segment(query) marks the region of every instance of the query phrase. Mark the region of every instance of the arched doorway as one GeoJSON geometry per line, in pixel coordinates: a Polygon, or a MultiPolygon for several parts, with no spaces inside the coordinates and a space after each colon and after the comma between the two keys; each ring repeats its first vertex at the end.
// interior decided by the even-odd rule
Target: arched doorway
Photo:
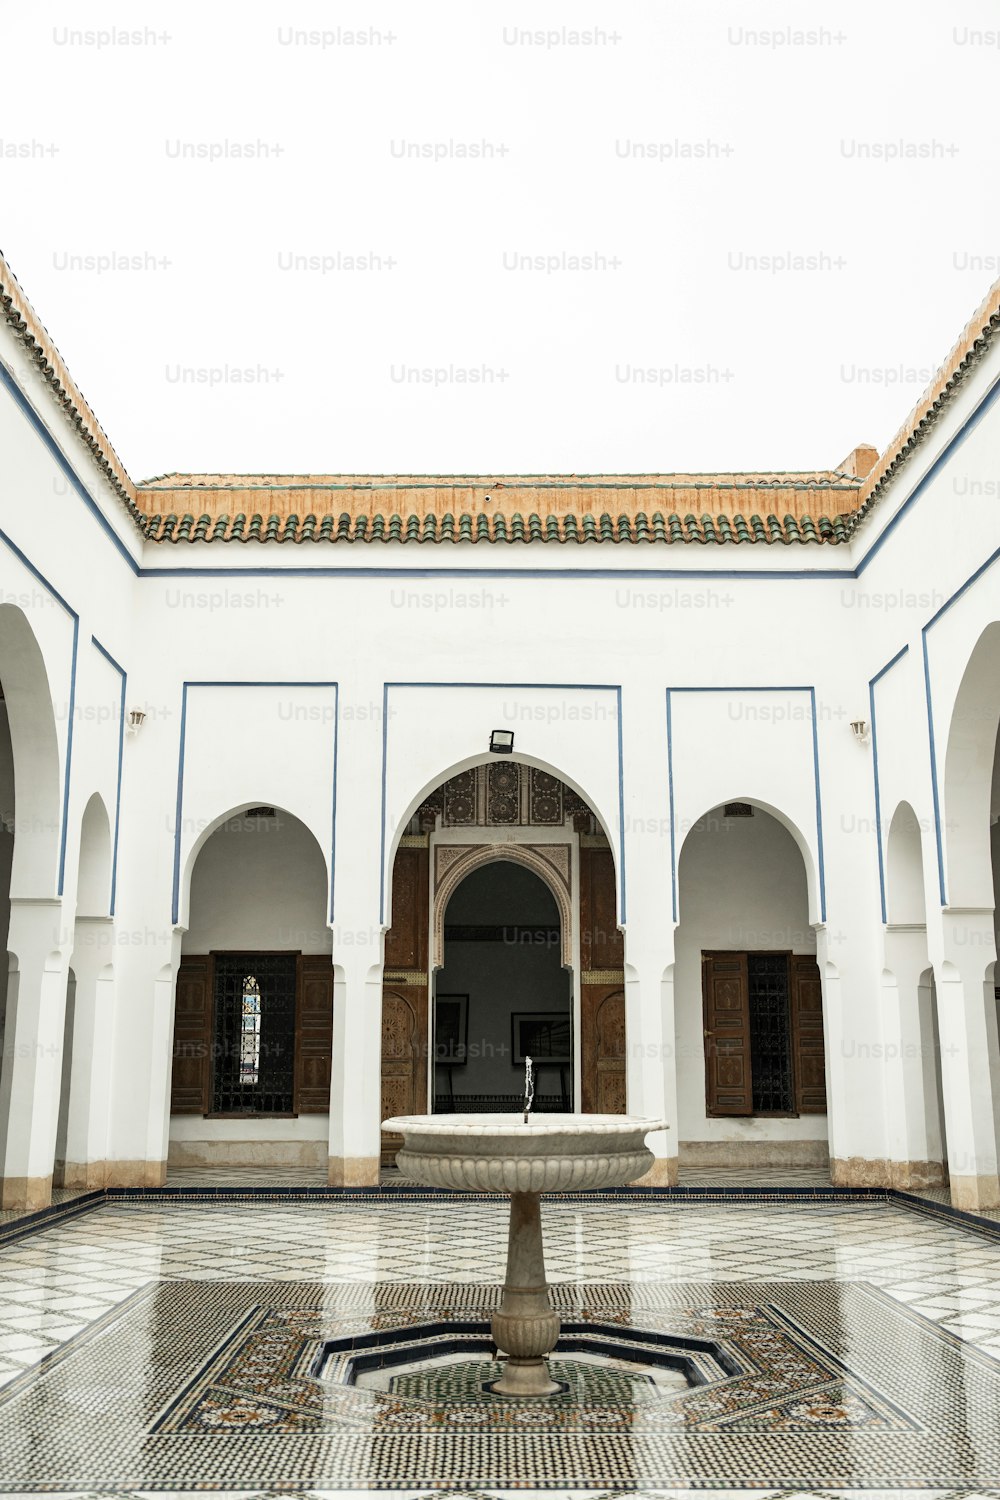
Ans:
{"type": "Polygon", "coordinates": [[[906,1189],[941,1185],[947,1181],[944,1109],[936,987],[928,953],[921,825],[911,805],[903,800],[893,812],[886,841],[884,967],[882,977],[882,1020],[887,1043],[886,1108],[892,1185],[906,1189]]]}
{"type": "Polygon", "coordinates": [[[4,1046],[0,1068],[0,1203],[5,1208],[43,1208],[50,1202],[58,1119],[62,1029],[66,974],[59,903],[67,831],[62,818],[64,787],[54,710],[45,661],[31,625],[22,610],[10,603],[0,605],[0,757],[0,915],[6,934],[7,963],[0,981],[0,1029],[4,1046]]]}
{"type": "Polygon", "coordinates": [[[807,874],[799,836],[771,810],[743,800],[720,805],[696,822],[685,838],[679,861],[679,925],[676,935],[675,977],[680,1165],[685,1166],[793,1167],[824,1166],[829,1162],[822,987],[809,911],[807,874]]]}
{"type": "Polygon", "coordinates": [[[448,899],[444,914],[443,967],[436,972],[432,1024],[434,1112],[505,1112],[517,1110],[524,1095],[525,1057],[532,1057],[535,1069],[535,1111],[572,1111],[574,1098],[574,1034],[571,975],[562,964],[560,908],[549,886],[529,867],[500,858],[483,863],[466,875],[448,899]]]}
{"type": "Polygon", "coordinates": [[[100,793],[94,793],[87,802],[81,822],[76,909],[66,995],[59,1120],[53,1178],[55,1186],[85,1188],[104,1186],[106,1179],[109,1108],[112,1084],[110,1060],[113,1048],[114,1006],[114,975],[110,898],[112,847],[110,821],[100,793]]]}
{"type": "MultiPolygon", "coordinates": [[[[474,1004],[474,971],[494,942],[503,956],[503,927],[517,929],[517,940],[507,948],[545,967],[545,980],[524,979],[527,993],[569,996],[571,1062],[556,1063],[556,1046],[565,1044],[565,1027],[548,1041],[553,1054],[542,1069],[538,1093],[550,1108],[565,1098],[571,1110],[619,1112],[625,1109],[623,936],[618,926],[619,871],[603,825],[581,794],[549,771],[504,758],[466,767],[424,795],[397,835],[390,885],[390,925],[385,937],[383,978],[382,1117],[424,1111],[478,1097],[480,1108],[519,1108],[523,1087],[523,1065],[516,1041],[532,1036],[538,1053],[546,1043],[529,1019],[514,1023],[513,1015],[548,1014],[547,1009],[494,1002],[489,1046],[508,1048],[502,1079],[472,1064],[433,1058],[434,996],[458,997],[439,1010],[439,1033],[449,1027],[451,1057],[469,1016],[469,1045],[474,1043],[476,1022],[461,997],[474,1004]],[[447,928],[483,928],[479,937],[447,935],[447,928]],[[611,1024],[615,1003],[620,1005],[621,1025],[611,1024]],[[600,1005],[617,996],[605,1013],[600,1005]]],[[[382,1135],[382,1163],[393,1162],[399,1139],[382,1135]]],[[[505,984],[522,983],[501,966],[505,984]]]]}
{"type": "Polygon", "coordinates": [[[326,919],[328,876],[323,852],[307,825],[279,807],[261,805],[237,809],[214,828],[196,850],[190,880],[189,925],[184,934],[176,990],[168,1162],[174,1167],[319,1167],[327,1160],[333,1012],[332,936],[326,919]]]}
{"type": "Polygon", "coordinates": [[[980,634],[959,685],[948,729],[938,829],[942,957],[935,961],[951,1192],[952,1202],[962,1208],[986,1208],[1000,1205],[1000,1022],[997,999],[997,893],[1000,882],[997,822],[1000,810],[1000,621],[993,622],[980,634]]]}

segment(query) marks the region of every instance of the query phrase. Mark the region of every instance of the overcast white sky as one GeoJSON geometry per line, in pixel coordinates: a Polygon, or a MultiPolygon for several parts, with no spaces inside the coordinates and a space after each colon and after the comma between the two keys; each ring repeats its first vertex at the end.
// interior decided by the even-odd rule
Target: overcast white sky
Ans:
{"type": "Polygon", "coordinates": [[[617,4],[299,3],[3,3],[0,245],[135,479],[166,471],[579,472],[831,467],[860,441],[884,446],[1000,270],[998,217],[1000,8],[995,1],[791,4],[618,0],[617,4]],[[95,269],[113,256],[135,258],[139,268],[95,269]],[[120,28],[139,42],[90,36],[120,28]]]}

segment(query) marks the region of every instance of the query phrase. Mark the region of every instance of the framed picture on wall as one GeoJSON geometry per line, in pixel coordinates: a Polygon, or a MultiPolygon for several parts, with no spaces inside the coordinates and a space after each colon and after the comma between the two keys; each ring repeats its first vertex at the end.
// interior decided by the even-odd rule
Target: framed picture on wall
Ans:
{"type": "Polygon", "coordinates": [[[569,1064],[572,1060],[571,1018],[568,1012],[537,1012],[533,1013],[513,1013],[512,1018],[512,1043],[515,1065],[523,1065],[526,1056],[530,1056],[535,1063],[548,1063],[569,1064]]]}
{"type": "Polygon", "coordinates": [[[468,1006],[469,996],[465,994],[439,994],[435,996],[434,1029],[435,1062],[450,1065],[466,1065],[468,1058],[468,1006]]]}

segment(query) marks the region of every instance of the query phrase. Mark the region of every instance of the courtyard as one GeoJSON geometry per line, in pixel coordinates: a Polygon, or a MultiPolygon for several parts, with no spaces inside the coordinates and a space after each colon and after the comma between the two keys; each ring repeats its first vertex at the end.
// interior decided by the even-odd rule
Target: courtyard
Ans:
{"type": "Polygon", "coordinates": [[[158,1191],[65,1195],[48,1218],[4,1216],[0,1246],[0,1493],[132,1494],[329,1495],[367,1490],[490,1497],[538,1489],[566,1495],[758,1492],[763,1495],[889,1491],[960,1496],[1000,1492],[1000,1221],[957,1214],[935,1196],[831,1191],[820,1172],[689,1172],[679,1190],[554,1198],[544,1206],[548,1277],[565,1338],[551,1365],[565,1392],[541,1404],[506,1402],[481,1391],[493,1357],[482,1338],[504,1274],[506,1203],[499,1197],[426,1193],[383,1171],[380,1189],[333,1194],[307,1169],[279,1188],[273,1171],[187,1169],[158,1191]],[[363,1358],[375,1334],[395,1341],[391,1365],[363,1358]]]}

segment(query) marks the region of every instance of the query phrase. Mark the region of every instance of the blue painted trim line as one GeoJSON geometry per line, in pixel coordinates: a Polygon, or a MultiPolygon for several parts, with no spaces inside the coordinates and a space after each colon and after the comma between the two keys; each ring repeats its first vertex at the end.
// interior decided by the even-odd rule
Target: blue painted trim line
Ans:
{"type": "Polygon", "coordinates": [[[873,759],[874,801],[882,923],[887,922],[887,910],[880,791],[877,722],[875,688],[878,683],[909,651],[909,646],[905,645],[869,680],[869,696],[873,759]]]}
{"type": "Polygon", "coordinates": [[[176,925],[179,920],[179,906],[185,754],[186,748],[188,688],[333,688],[335,697],[330,870],[330,920],[333,920],[334,908],[336,844],[337,760],[337,744],[339,720],[339,684],[334,681],[275,680],[271,681],[247,680],[194,680],[182,682],[182,689],[175,816],[174,851],[172,887],[172,923],[176,925]]]}
{"type": "Polygon", "coordinates": [[[140,576],[142,569],[84,485],[52,436],[47,427],[8,369],[0,361],[0,384],[8,391],[18,408],[25,417],[72,488],[108,537],[135,576],[140,576]]]}
{"type": "Polygon", "coordinates": [[[626,896],[626,873],[624,831],[624,780],[622,714],[622,689],[620,684],[562,683],[430,682],[397,682],[383,683],[380,864],[379,881],[379,924],[385,924],[386,864],[387,761],[388,745],[388,705],[390,688],[440,689],[462,689],[614,692],[616,697],[618,763],[618,802],[620,823],[618,841],[619,863],[619,922],[624,925],[627,917],[626,896]]]}
{"type": "Polygon", "coordinates": [[[57,895],[62,896],[64,887],[74,723],[79,631],[79,615],[31,561],[16,543],[0,529],[0,539],[39,583],[45,588],[68,615],[72,623],[72,642],[63,799],[60,836],[60,847],[57,882],[57,895]]]}
{"type": "Polygon", "coordinates": [[[667,716],[667,762],[669,797],[672,903],[673,920],[678,921],[678,873],[672,744],[673,737],[672,716],[672,694],[726,693],[731,695],[750,693],[805,693],[809,695],[812,733],[812,751],[817,843],[817,857],[820,915],[822,922],[827,921],[825,865],[817,716],[815,687],[804,685],[750,685],[702,686],[670,686],[666,690],[667,716]]]}
{"type": "Polygon", "coordinates": [[[855,571],[855,576],[860,577],[874,559],[889,536],[917,499],[922,495],[976,428],[1000,397],[1000,375],[994,380],[971,414],[947,443],[924,475],[917,483],[894,517],[889,522],[861,560],[855,571]]]}
{"type": "Polygon", "coordinates": [[[827,916],[824,842],[821,797],[821,780],[819,762],[819,749],[816,694],[814,686],[809,688],[811,708],[816,824],[821,919],[825,924],[827,916]]]}
{"type": "Polygon", "coordinates": [[[926,709],[928,730],[931,784],[936,843],[936,851],[939,885],[939,897],[942,908],[947,904],[944,862],[943,835],[941,824],[940,796],[928,648],[927,626],[921,635],[926,709]]]}
{"type": "MultiPolygon", "coordinates": [[[[439,579],[462,578],[544,579],[571,582],[579,579],[617,581],[632,579],[675,580],[698,579],[711,580],[752,581],[756,579],[803,581],[841,581],[857,577],[854,569],[781,570],[777,569],[675,569],[639,568],[605,569],[596,568],[560,569],[537,566],[519,568],[433,567],[429,566],[377,567],[373,566],[304,568],[295,566],[250,568],[201,566],[197,567],[146,567],[138,569],[140,578],[274,578],[335,578],[342,583],[351,579],[397,578],[439,579]]],[[[432,547],[438,544],[412,544],[432,547]]],[[[644,545],[609,543],[605,545],[644,545]]],[[[495,547],[506,544],[482,544],[495,547]]],[[[307,545],[290,543],[278,545],[307,545]]]]}
{"type": "Polygon", "coordinates": [[[339,759],[339,683],[333,683],[335,702],[333,741],[333,750],[331,834],[330,898],[329,911],[329,921],[333,924],[335,913],[335,870],[337,838],[338,763],[339,759]]]}
{"type": "Polygon", "coordinates": [[[127,673],[93,634],[90,640],[97,650],[120,676],[120,716],[118,742],[118,758],[111,884],[109,912],[112,917],[115,915],[122,783],[123,771],[123,749],[126,707],[127,673]]]}
{"type": "Polygon", "coordinates": [[[671,688],[666,689],[667,759],[671,874],[672,919],[676,923],[679,919],[679,908],[677,882],[677,858],[673,753],[672,706],[671,688]]]}

